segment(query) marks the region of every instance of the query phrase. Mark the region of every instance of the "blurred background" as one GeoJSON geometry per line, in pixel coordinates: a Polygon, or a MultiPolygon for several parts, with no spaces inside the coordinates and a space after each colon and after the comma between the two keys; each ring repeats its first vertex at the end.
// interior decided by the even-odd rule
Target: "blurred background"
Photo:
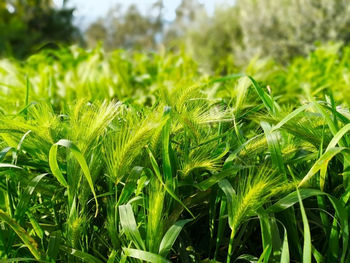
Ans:
{"type": "Polygon", "coordinates": [[[265,57],[287,65],[295,56],[305,56],[322,44],[332,42],[347,44],[350,40],[350,5],[348,0],[259,0],[218,0],[214,1],[206,0],[134,0],[130,1],[110,0],[0,0],[0,55],[22,59],[43,49],[56,48],[60,45],[76,44],[86,48],[94,48],[99,45],[108,51],[120,48],[135,51],[184,50],[196,60],[208,71],[225,71],[228,63],[239,66],[245,65],[254,58],[265,57]]]}

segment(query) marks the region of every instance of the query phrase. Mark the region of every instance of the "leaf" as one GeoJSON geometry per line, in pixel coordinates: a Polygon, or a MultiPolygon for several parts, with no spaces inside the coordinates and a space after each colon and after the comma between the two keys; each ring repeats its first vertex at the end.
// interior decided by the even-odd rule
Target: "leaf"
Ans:
{"type": "Polygon", "coordinates": [[[118,199],[117,206],[127,203],[130,199],[131,196],[137,188],[137,182],[142,176],[144,169],[143,167],[135,166],[131,171],[120,194],[118,199]]]}
{"type": "Polygon", "coordinates": [[[203,181],[199,183],[194,185],[194,186],[202,191],[206,191],[207,190],[214,185],[225,178],[229,176],[234,176],[237,172],[240,169],[238,168],[229,168],[231,169],[224,170],[218,173],[211,175],[210,177],[203,181]]]}
{"type": "Polygon", "coordinates": [[[262,101],[265,106],[272,115],[275,115],[276,111],[275,108],[275,104],[273,100],[270,95],[267,94],[261,87],[252,77],[248,76],[248,77],[252,82],[253,86],[255,89],[258,95],[262,101]]]}
{"type": "Polygon", "coordinates": [[[281,258],[280,263],[288,263],[290,262],[289,249],[288,240],[287,231],[285,227],[283,227],[284,229],[284,236],[282,248],[281,258]]]}
{"type": "Polygon", "coordinates": [[[327,196],[334,208],[336,213],[337,218],[341,225],[343,233],[342,237],[343,241],[343,250],[341,258],[341,262],[344,262],[347,251],[349,240],[349,228],[348,215],[346,207],[343,201],[339,200],[336,198],[326,193],[319,190],[313,189],[299,189],[298,192],[296,191],[293,192],[284,197],[268,208],[267,211],[269,213],[273,213],[282,211],[292,206],[299,201],[299,195],[302,200],[309,197],[314,196],[323,195],[327,196]]]}
{"type": "Polygon", "coordinates": [[[340,141],[345,134],[350,131],[350,123],[340,129],[333,137],[331,141],[328,145],[326,151],[330,150],[330,149],[335,147],[340,141]]]}
{"type": "Polygon", "coordinates": [[[224,242],[224,238],[225,228],[227,223],[225,216],[226,212],[226,208],[227,200],[223,198],[221,198],[220,207],[217,230],[216,243],[215,248],[214,259],[216,259],[221,243],[224,242]]]}
{"type": "Polygon", "coordinates": [[[35,218],[30,212],[26,212],[27,215],[34,230],[37,235],[40,239],[43,239],[44,235],[44,232],[35,218]]]}
{"type": "Polygon", "coordinates": [[[68,185],[59,168],[57,162],[57,150],[58,146],[62,146],[71,150],[71,151],[78,162],[89,185],[94,197],[96,206],[96,210],[95,217],[97,216],[98,212],[98,203],[91,175],[88,166],[84,157],[77,146],[70,141],[65,139],[61,139],[51,147],[49,154],[49,162],[50,168],[52,172],[57,179],[63,186],[68,187],[68,185]]]}
{"type": "Polygon", "coordinates": [[[299,184],[298,187],[301,187],[306,182],[321,169],[326,169],[323,167],[327,167],[329,161],[337,154],[345,150],[348,150],[348,148],[342,147],[334,147],[329,149],[317,160],[309,171],[299,184]]]}
{"type": "Polygon", "coordinates": [[[145,245],[141,237],[139,230],[138,230],[136,222],[132,208],[130,204],[125,204],[127,205],[123,205],[119,206],[119,210],[120,222],[125,233],[129,240],[133,242],[138,249],[142,249],[145,250],[145,245]]]}
{"type": "Polygon", "coordinates": [[[57,256],[59,252],[60,246],[60,245],[62,242],[62,236],[61,231],[55,231],[51,233],[50,232],[50,236],[46,255],[52,260],[56,261],[57,256]]]}
{"type": "Polygon", "coordinates": [[[264,260],[267,259],[267,261],[270,256],[272,249],[271,245],[269,244],[268,244],[259,258],[260,259],[256,262],[258,263],[267,262],[269,262],[264,260]]]}
{"type": "MultiPolygon", "coordinates": [[[[163,169],[163,173],[165,180],[165,184],[169,185],[171,188],[172,184],[172,167],[170,159],[170,154],[169,150],[170,146],[170,134],[171,122],[171,118],[168,118],[168,119],[163,127],[162,132],[162,143],[163,169]]],[[[163,116],[166,118],[170,115],[171,108],[167,107],[163,116]]]]}
{"type": "MultiPolygon", "coordinates": [[[[42,174],[33,178],[28,184],[20,198],[17,205],[15,213],[15,218],[19,223],[23,223],[23,218],[25,214],[30,207],[30,202],[34,192],[36,188],[39,183],[47,174],[42,174]]],[[[28,217],[30,218],[30,214],[28,217]]]]}
{"type": "Polygon", "coordinates": [[[257,257],[247,254],[242,254],[244,255],[240,255],[239,258],[238,256],[234,262],[236,262],[238,260],[245,260],[250,262],[251,263],[257,263],[259,259],[257,257]]]}
{"type": "MultiPolygon", "coordinates": [[[[266,210],[269,213],[273,213],[280,212],[287,209],[297,203],[299,199],[296,191],[293,192],[280,199],[266,210]]],[[[302,199],[302,200],[312,196],[323,195],[327,195],[327,194],[319,190],[315,189],[299,189],[299,193],[302,199]]]]}
{"type": "Polygon", "coordinates": [[[41,260],[41,253],[39,249],[38,250],[38,245],[34,239],[28,234],[24,228],[23,228],[14,220],[6,213],[1,209],[0,210],[0,220],[5,222],[6,223],[14,230],[17,235],[23,242],[25,244],[32,254],[37,260],[41,260]]]}
{"type": "Polygon", "coordinates": [[[0,263],[6,263],[15,262],[15,263],[23,261],[24,262],[33,261],[37,261],[37,262],[39,261],[33,258],[12,258],[10,259],[2,259],[1,258],[0,263]]]}
{"type": "Polygon", "coordinates": [[[3,163],[0,163],[0,168],[9,168],[24,169],[15,165],[3,163]]]}
{"type": "Polygon", "coordinates": [[[289,114],[285,117],[277,124],[271,129],[271,132],[274,132],[275,130],[279,129],[285,124],[298,115],[302,112],[306,110],[308,108],[314,104],[310,103],[308,104],[306,104],[298,108],[289,114]]]}
{"type": "Polygon", "coordinates": [[[264,209],[259,209],[258,213],[260,224],[262,240],[264,253],[261,256],[258,262],[262,262],[260,261],[263,260],[263,262],[268,262],[269,260],[272,249],[272,246],[271,246],[273,242],[272,237],[272,233],[271,227],[268,216],[263,210],[264,209]],[[268,253],[266,252],[270,250],[268,253]]]}
{"type": "Polygon", "coordinates": [[[183,206],[188,213],[194,218],[196,217],[192,214],[192,213],[187,207],[176,195],[163,181],[160,172],[159,167],[152,153],[148,147],[147,148],[147,152],[148,150],[150,160],[154,171],[156,176],[170,196],[183,206]]]}
{"type": "Polygon", "coordinates": [[[66,180],[61,172],[57,163],[57,150],[58,146],[59,145],[55,144],[50,148],[49,155],[49,165],[52,172],[54,176],[55,176],[59,183],[61,183],[64,187],[68,187],[68,184],[66,180]]]}
{"type": "Polygon", "coordinates": [[[232,229],[233,225],[233,216],[234,218],[233,211],[234,205],[235,203],[236,195],[235,191],[229,181],[225,179],[224,179],[220,181],[219,182],[218,184],[226,196],[227,200],[228,212],[228,219],[230,228],[232,229]]]}
{"type": "Polygon", "coordinates": [[[84,261],[84,262],[93,263],[104,263],[101,260],[89,254],[73,248],[71,248],[61,245],[59,249],[67,253],[84,261]]]}
{"type": "Polygon", "coordinates": [[[275,103],[271,97],[271,96],[267,94],[255,80],[250,76],[248,76],[244,74],[234,74],[215,79],[210,81],[209,84],[212,84],[220,82],[224,82],[224,81],[236,79],[242,77],[248,77],[251,81],[256,92],[269,112],[273,115],[275,114],[275,103]]]}
{"type": "Polygon", "coordinates": [[[312,248],[311,241],[311,235],[307,217],[306,214],[303,204],[301,196],[298,189],[296,191],[298,195],[299,205],[300,203],[300,208],[302,216],[303,225],[304,229],[304,237],[303,256],[303,263],[311,263],[312,248]]]}
{"type": "Polygon", "coordinates": [[[108,259],[107,263],[114,263],[116,259],[117,253],[114,249],[109,256],[108,259]]]}
{"type": "Polygon", "coordinates": [[[269,150],[271,155],[272,163],[278,168],[281,173],[285,174],[285,168],[284,164],[281,150],[277,131],[273,132],[272,131],[271,126],[266,122],[261,122],[261,125],[264,131],[268,145],[269,150]]]}
{"type": "Polygon", "coordinates": [[[158,255],[148,252],[136,249],[128,248],[123,248],[123,250],[126,256],[131,257],[148,262],[155,263],[171,263],[171,262],[164,258],[158,255]]]}
{"type": "Polygon", "coordinates": [[[181,220],[172,225],[165,234],[160,244],[159,251],[159,255],[166,257],[176,240],[181,231],[185,224],[186,224],[191,221],[192,221],[192,219],[188,219],[186,220],[181,220]]]}
{"type": "Polygon", "coordinates": [[[8,147],[4,148],[4,149],[0,151],[0,161],[4,161],[2,160],[4,159],[6,155],[9,151],[15,149],[12,147],[8,147]]]}

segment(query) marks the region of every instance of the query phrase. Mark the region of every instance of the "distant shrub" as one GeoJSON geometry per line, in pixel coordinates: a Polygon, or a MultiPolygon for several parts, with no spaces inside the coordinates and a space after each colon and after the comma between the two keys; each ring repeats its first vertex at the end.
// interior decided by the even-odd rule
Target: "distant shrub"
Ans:
{"type": "Polygon", "coordinates": [[[186,39],[188,50],[201,65],[202,66],[213,71],[224,73],[228,73],[229,69],[228,66],[233,63],[233,58],[232,56],[236,45],[240,45],[241,33],[240,25],[238,19],[238,9],[234,7],[229,7],[225,6],[216,9],[212,18],[206,14],[202,14],[198,16],[193,26],[189,27],[187,37],[186,39]]]}
{"type": "Polygon", "coordinates": [[[293,57],[297,55],[306,55],[315,48],[315,43],[318,42],[322,43],[332,41],[341,41],[348,44],[350,37],[350,6],[348,0],[282,0],[278,1],[274,0],[238,0],[237,5],[242,33],[242,46],[235,50],[235,55],[243,61],[256,55],[269,56],[280,62],[286,63],[293,57]]]}

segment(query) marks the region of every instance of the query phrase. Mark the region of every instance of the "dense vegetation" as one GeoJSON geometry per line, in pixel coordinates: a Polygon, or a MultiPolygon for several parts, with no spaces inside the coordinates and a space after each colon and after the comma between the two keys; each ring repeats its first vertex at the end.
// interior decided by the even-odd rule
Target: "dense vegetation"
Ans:
{"type": "Polygon", "coordinates": [[[0,262],[28,261],[55,262],[231,262],[350,262],[349,240],[350,154],[350,119],[349,106],[350,48],[331,45],[317,49],[306,58],[297,58],[286,67],[269,60],[254,60],[245,68],[245,74],[238,74],[234,65],[226,64],[227,76],[206,75],[187,55],[164,53],[150,54],[119,51],[105,53],[99,48],[89,51],[74,47],[52,51],[44,51],[30,57],[24,62],[4,59],[0,62],[0,262]]]}
{"type": "MultiPolygon", "coordinates": [[[[19,58],[24,58],[47,46],[54,46],[58,43],[72,43],[79,40],[80,36],[79,30],[73,24],[73,9],[69,9],[64,6],[60,8],[56,7],[53,0],[2,0],[0,3],[0,56],[13,56],[19,58]]],[[[64,3],[68,0],[63,0],[64,3]]]]}

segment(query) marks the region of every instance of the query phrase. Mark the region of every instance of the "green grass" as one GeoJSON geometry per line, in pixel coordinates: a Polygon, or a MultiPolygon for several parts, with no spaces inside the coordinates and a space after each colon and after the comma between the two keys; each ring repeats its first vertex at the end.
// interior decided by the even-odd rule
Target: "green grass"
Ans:
{"type": "MultiPolygon", "coordinates": [[[[318,50],[305,59],[298,59],[286,68],[276,64],[250,65],[246,70],[249,74],[260,67],[250,78],[241,73],[223,77],[206,75],[186,54],[142,54],[117,51],[107,54],[99,49],[88,51],[73,47],[36,54],[24,62],[0,59],[0,262],[42,261],[47,262],[232,262],[350,262],[349,238],[350,150],[348,101],[340,95],[342,91],[331,70],[323,70],[333,63],[336,52],[328,56],[318,50]],[[310,83],[309,89],[297,89],[305,83],[310,83]]],[[[343,61],[334,66],[337,73],[343,72],[342,84],[346,79],[347,64],[343,61]]]]}

